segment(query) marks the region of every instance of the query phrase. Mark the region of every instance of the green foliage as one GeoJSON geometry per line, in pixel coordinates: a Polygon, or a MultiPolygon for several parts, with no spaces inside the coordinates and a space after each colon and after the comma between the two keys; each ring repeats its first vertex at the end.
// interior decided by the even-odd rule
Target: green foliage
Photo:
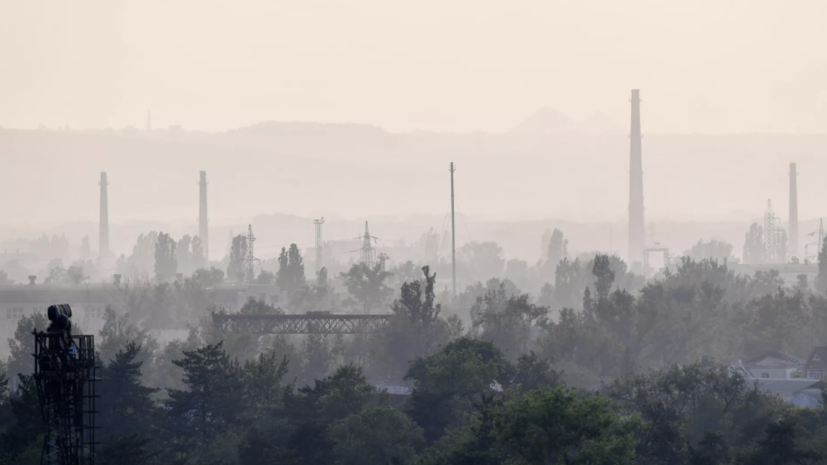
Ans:
{"type": "Polygon", "coordinates": [[[208,345],[192,351],[183,351],[183,358],[172,362],[184,372],[183,380],[187,390],[168,389],[169,398],[167,405],[170,418],[174,421],[184,436],[199,436],[203,441],[216,436],[222,429],[235,424],[241,412],[241,379],[240,375],[241,369],[238,363],[231,360],[222,349],[222,342],[217,344],[208,345]]]}
{"type": "Polygon", "coordinates": [[[703,260],[713,260],[719,263],[725,263],[733,259],[732,253],[733,249],[732,244],[712,239],[708,242],[700,240],[688,250],[684,252],[685,256],[694,261],[699,262],[703,260]]]}
{"type": "Polygon", "coordinates": [[[498,449],[507,463],[524,464],[544,464],[555,463],[578,464],[629,464],[634,462],[636,441],[633,434],[639,429],[636,417],[622,419],[607,399],[597,396],[580,396],[559,388],[534,391],[518,395],[505,403],[495,423],[498,449]]]}
{"type": "Polygon", "coordinates": [[[528,352],[531,336],[531,330],[548,314],[548,309],[530,303],[528,294],[506,296],[504,284],[497,289],[488,291],[485,296],[479,297],[471,310],[474,329],[479,332],[479,337],[484,340],[490,340],[502,350],[511,360],[515,360],[522,354],[528,352]]]}
{"type": "Polygon", "coordinates": [[[644,424],[639,435],[638,455],[649,463],[674,463],[689,453],[688,447],[693,448],[696,456],[710,453],[709,448],[725,450],[732,447],[749,447],[761,440],[763,431],[781,409],[780,401],[769,395],[761,392],[749,382],[739,375],[729,373],[725,367],[706,368],[698,364],[683,367],[673,366],[668,369],[618,379],[607,388],[607,395],[618,402],[626,412],[639,414],[644,424]]]}
{"type": "Polygon", "coordinates": [[[423,431],[410,418],[396,409],[378,406],[371,406],[347,417],[336,421],[330,427],[330,436],[333,443],[332,454],[337,465],[382,465],[408,462],[415,456],[416,448],[424,444],[423,431]]]}
{"type": "MultiPolygon", "coordinates": [[[[290,451],[283,459],[284,462],[294,464],[324,464],[333,462],[332,451],[333,443],[329,435],[330,425],[341,419],[357,414],[370,405],[375,405],[382,402],[383,397],[376,389],[368,383],[360,368],[352,365],[346,365],[341,367],[331,376],[322,380],[316,380],[314,387],[307,386],[299,388],[297,392],[288,391],[284,401],[284,413],[288,423],[282,427],[287,430],[287,436],[284,440],[284,447],[290,451]]],[[[248,448],[247,454],[253,455],[248,448]]]]}
{"type": "Polygon", "coordinates": [[[158,347],[158,343],[146,329],[142,329],[130,322],[128,314],[119,315],[115,310],[107,306],[104,313],[104,324],[99,334],[98,356],[105,364],[113,361],[121,350],[129,345],[134,344],[141,349],[136,355],[138,361],[142,362],[148,360],[158,347]]]}
{"type": "Polygon", "coordinates": [[[133,341],[128,343],[115,354],[115,358],[102,370],[101,383],[99,391],[100,399],[95,407],[100,411],[98,424],[102,429],[101,436],[105,438],[121,436],[134,440],[138,434],[148,434],[148,427],[154,421],[155,405],[151,396],[160,389],[143,386],[141,379],[141,370],[142,362],[136,361],[142,347],[133,341]]]}
{"type": "Polygon", "coordinates": [[[232,240],[227,273],[227,278],[234,281],[243,282],[246,277],[245,261],[247,253],[247,237],[241,234],[236,236],[232,240]]]}
{"type": "Polygon", "coordinates": [[[513,367],[493,343],[467,338],[461,338],[446,345],[444,349],[434,355],[417,358],[412,363],[404,379],[413,381],[414,386],[412,394],[406,402],[405,411],[424,429],[426,438],[430,441],[434,441],[443,435],[447,427],[457,427],[466,424],[470,407],[483,396],[500,390],[509,384],[513,371],[513,367]]]}
{"type": "Polygon", "coordinates": [[[435,273],[430,273],[430,268],[426,266],[422,268],[423,279],[405,283],[400,290],[400,297],[392,305],[393,315],[387,326],[379,329],[371,335],[370,343],[374,373],[393,379],[400,379],[404,373],[409,361],[423,355],[429,355],[455,338],[462,335],[463,330],[461,321],[455,316],[444,319],[440,318],[441,305],[436,303],[435,287],[436,277],[435,273]]]}
{"type": "Polygon", "coordinates": [[[206,264],[207,260],[204,249],[204,245],[201,238],[198,236],[193,236],[191,243],[191,251],[189,257],[190,270],[195,270],[203,268],[206,264]]]}
{"type": "Polygon", "coordinates": [[[155,246],[155,262],[154,267],[156,280],[159,282],[166,282],[175,279],[178,268],[178,259],[176,253],[177,243],[171,238],[169,234],[161,232],[158,236],[155,246]]]}
{"type": "Polygon", "coordinates": [[[418,279],[421,271],[421,267],[418,267],[413,261],[409,260],[396,265],[389,269],[391,275],[389,280],[393,288],[400,288],[405,283],[414,281],[418,279]]]}
{"type": "Polygon", "coordinates": [[[210,269],[198,268],[194,273],[192,277],[202,288],[213,288],[223,283],[224,279],[224,271],[223,271],[212,266],[210,269]]]}
{"type": "Polygon", "coordinates": [[[32,356],[35,350],[32,330],[45,331],[49,324],[45,313],[34,313],[34,314],[20,318],[17,322],[13,338],[8,339],[10,354],[8,362],[8,373],[9,377],[15,377],[21,374],[27,375],[33,373],[33,365],[32,356]]]}
{"type": "Polygon", "coordinates": [[[606,282],[614,273],[613,285],[618,289],[634,292],[643,287],[644,281],[643,277],[630,272],[626,264],[617,256],[594,255],[591,259],[576,258],[573,262],[565,258],[556,265],[555,280],[551,290],[551,302],[550,307],[554,310],[565,308],[580,309],[582,305],[582,298],[586,288],[597,289],[598,276],[603,277],[601,283],[606,282]],[[595,265],[599,274],[595,275],[595,265]],[[596,263],[599,257],[600,263],[596,263]]]}
{"type": "Polygon", "coordinates": [[[283,247],[278,258],[279,268],[277,272],[275,281],[277,286],[281,289],[291,293],[297,292],[305,286],[305,277],[303,260],[296,244],[291,244],[288,250],[283,247]]]}
{"type": "Polygon", "coordinates": [[[327,268],[322,267],[317,274],[316,283],[311,286],[306,286],[291,296],[291,301],[290,305],[293,310],[298,312],[321,311],[326,311],[335,308],[337,301],[337,295],[334,288],[329,283],[327,268]]]}
{"type": "Polygon", "coordinates": [[[757,223],[753,223],[749,229],[745,236],[745,242],[743,252],[743,262],[749,264],[760,264],[766,262],[766,253],[763,241],[763,228],[757,223]]]}
{"type": "Polygon", "coordinates": [[[562,373],[554,369],[550,360],[543,358],[532,351],[531,352],[520,356],[516,363],[515,372],[512,382],[513,386],[524,392],[541,389],[554,388],[563,385],[562,373]]]}
{"type": "Polygon", "coordinates": [[[259,285],[271,285],[275,284],[276,280],[276,275],[273,273],[265,270],[261,270],[257,278],[256,279],[255,283],[259,285]]]}
{"type": "Polygon", "coordinates": [[[548,237],[548,241],[542,241],[545,246],[545,262],[542,266],[543,273],[545,280],[553,280],[557,266],[568,254],[568,240],[564,238],[563,232],[556,228],[552,232],[546,231],[543,238],[548,237]]]}
{"type": "MultiPolygon", "coordinates": [[[[417,278],[410,262],[395,268],[402,285],[387,325],[369,333],[335,336],[314,332],[304,335],[265,335],[230,332],[214,326],[209,314],[227,311],[210,304],[214,286],[223,279],[221,270],[196,270],[192,277],[159,284],[128,276],[116,289],[124,315],[108,309],[98,343],[102,367],[97,402],[101,463],[204,465],[407,463],[451,465],[547,464],[806,464],[827,463],[827,407],[798,410],[722,366],[709,366],[709,358],[728,361],[772,349],[803,355],[827,338],[827,297],[809,293],[805,286],[787,287],[776,270],[743,277],[717,261],[685,259],[646,285],[616,257],[596,255],[558,261],[554,285],[547,283],[536,302],[509,279],[493,278],[467,287],[459,296],[436,292],[436,274],[424,266],[417,278]],[[190,325],[189,337],[158,348],[145,328],[190,325]],[[471,311],[473,327],[466,334],[458,315],[471,311]],[[548,318],[546,304],[554,307],[559,318],[548,318]],[[591,388],[587,390],[563,390],[563,385],[591,388]],[[400,394],[400,385],[410,388],[409,395],[400,394]]],[[[39,463],[43,427],[35,384],[30,376],[20,376],[17,391],[6,394],[4,367],[0,365],[0,465],[39,463]]],[[[390,301],[389,272],[360,266],[343,275],[358,312],[378,312],[390,301]]],[[[313,286],[297,281],[290,303],[290,312],[334,309],[336,296],[323,268],[313,286]]],[[[9,373],[31,369],[31,328],[47,326],[43,314],[21,320],[13,339],[9,373]]],[[[512,260],[507,267],[508,276],[527,281],[542,268],[512,260]]],[[[242,315],[276,315],[283,310],[252,299],[239,310],[242,315]]],[[[186,245],[178,245],[175,255],[183,267],[186,245]]],[[[294,263],[285,249],[285,271],[294,263]]]]}
{"type": "Polygon", "coordinates": [[[18,375],[19,386],[17,390],[10,395],[8,403],[15,423],[0,434],[0,458],[7,460],[9,464],[28,463],[36,464],[30,459],[34,458],[33,449],[35,442],[38,446],[42,445],[42,438],[41,434],[45,428],[38,399],[37,388],[32,375],[18,375]]]}
{"type": "Polygon", "coordinates": [[[246,361],[242,368],[245,401],[246,407],[252,416],[256,417],[267,413],[281,402],[284,393],[282,383],[284,378],[288,371],[288,361],[285,355],[280,360],[274,351],[268,355],[262,354],[256,359],[246,361]]]}
{"type": "Polygon", "coordinates": [[[134,434],[129,435],[113,437],[103,442],[97,455],[96,459],[96,463],[102,465],[152,465],[158,463],[156,458],[160,453],[157,451],[153,451],[150,445],[153,442],[151,438],[134,434]]]}
{"type": "Polygon", "coordinates": [[[348,272],[341,275],[344,280],[345,287],[350,295],[349,303],[358,306],[360,310],[366,313],[370,313],[386,304],[393,292],[385,283],[390,276],[390,273],[384,270],[380,263],[371,268],[362,262],[354,264],[348,272]]]}
{"type": "Polygon", "coordinates": [[[503,252],[502,248],[494,242],[484,242],[480,243],[472,241],[463,245],[457,249],[457,262],[463,271],[463,276],[469,277],[475,280],[486,279],[490,277],[500,277],[503,271],[505,260],[502,258],[503,252]]]}

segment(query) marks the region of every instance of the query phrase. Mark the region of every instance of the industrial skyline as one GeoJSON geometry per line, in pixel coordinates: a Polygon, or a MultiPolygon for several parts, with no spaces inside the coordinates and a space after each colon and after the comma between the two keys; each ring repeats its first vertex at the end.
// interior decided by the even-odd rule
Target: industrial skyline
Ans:
{"type": "MultiPolygon", "coordinates": [[[[631,105],[629,163],[628,247],[625,257],[630,263],[646,263],[646,259],[644,249],[657,245],[647,243],[645,226],[643,185],[644,181],[640,104],[640,91],[632,88],[630,101],[631,105]]],[[[799,250],[797,164],[794,162],[789,164],[789,206],[788,231],[782,231],[781,226],[782,222],[776,217],[768,200],[763,222],[766,259],[776,263],[780,259],[775,256],[781,241],[786,241],[786,254],[787,259],[798,258],[799,250]]],[[[99,259],[102,262],[111,258],[109,223],[109,212],[108,177],[106,172],[100,172],[99,259]]],[[[209,224],[207,174],[203,169],[199,174],[199,200],[198,233],[203,243],[205,255],[209,259],[209,224]]],[[[368,231],[368,225],[365,221],[365,234],[359,238],[363,242],[360,260],[371,265],[376,259],[371,242],[376,240],[368,231]]],[[[321,229],[324,218],[314,220],[316,231],[316,265],[317,271],[323,264],[321,229]]],[[[454,221],[453,208],[454,200],[453,175],[455,168],[451,162],[451,211],[452,231],[454,221]]],[[[451,251],[455,250],[455,239],[452,239],[451,251]]]]}

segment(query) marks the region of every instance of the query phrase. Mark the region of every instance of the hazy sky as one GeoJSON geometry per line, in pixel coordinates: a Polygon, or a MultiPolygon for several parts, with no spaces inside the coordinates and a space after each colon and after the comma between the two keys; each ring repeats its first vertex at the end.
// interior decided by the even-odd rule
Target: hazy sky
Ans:
{"type": "Polygon", "coordinates": [[[627,128],[629,88],[640,87],[643,100],[644,133],[824,132],[827,125],[827,53],[827,2],[820,0],[688,0],[542,0],[534,1],[360,0],[356,1],[278,0],[86,0],[80,1],[0,0],[0,126],[22,128],[68,126],[75,128],[145,126],[147,109],[152,111],[154,127],[180,124],[189,129],[223,130],[267,120],[371,123],[396,131],[420,129],[442,131],[506,131],[540,106],[549,106],[580,120],[599,110],[627,128]]]}

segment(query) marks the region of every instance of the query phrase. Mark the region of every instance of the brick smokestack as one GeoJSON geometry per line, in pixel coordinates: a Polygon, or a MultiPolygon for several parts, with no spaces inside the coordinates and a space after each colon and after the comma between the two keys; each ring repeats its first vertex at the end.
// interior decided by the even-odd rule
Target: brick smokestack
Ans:
{"type": "Polygon", "coordinates": [[[631,100],[631,123],[630,146],[630,174],[629,197],[629,238],[628,259],[630,263],[642,263],[645,244],[643,181],[642,159],[639,90],[633,88],[631,100]]]}
{"type": "Polygon", "coordinates": [[[199,190],[199,235],[203,247],[205,259],[209,259],[209,234],[208,219],[207,196],[207,186],[206,171],[200,171],[199,190]]]}
{"type": "Polygon", "coordinates": [[[108,258],[110,254],[108,207],[108,187],[107,172],[100,172],[100,203],[99,226],[99,258],[104,259],[108,258]]]}
{"type": "MultiPolygon", "coordinates": [[[[799,245],[798,240],[799,236],[798,219],[797,190],[797,176],[796,163],[790,163],[789,180],[789,253],[790,257],[798,257],[799,251],[799,245]]],[[[820,250],[821,245],[819,245],[820,250]]]]}

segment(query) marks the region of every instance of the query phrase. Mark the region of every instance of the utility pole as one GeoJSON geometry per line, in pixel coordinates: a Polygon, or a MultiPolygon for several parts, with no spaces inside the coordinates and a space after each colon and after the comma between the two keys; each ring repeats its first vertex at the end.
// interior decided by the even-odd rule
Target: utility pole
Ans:
{"type": "Polygon", "coordinates": [[[316,266],[316,270],[319,271],[324,267],[322,231],[322,226],[324,223],[324,216],[319,219],[314,220],[315,230],[316,266]]]}
{"type": "Polygon", "coordinates": [[[456,296],[456,265],[455,232],[455,221],[454,198],[454,175],[455,169],[452,161],[450,164],[451,196],[451,216],[452,238],[452,275],[453,295],[456,296]]]}

